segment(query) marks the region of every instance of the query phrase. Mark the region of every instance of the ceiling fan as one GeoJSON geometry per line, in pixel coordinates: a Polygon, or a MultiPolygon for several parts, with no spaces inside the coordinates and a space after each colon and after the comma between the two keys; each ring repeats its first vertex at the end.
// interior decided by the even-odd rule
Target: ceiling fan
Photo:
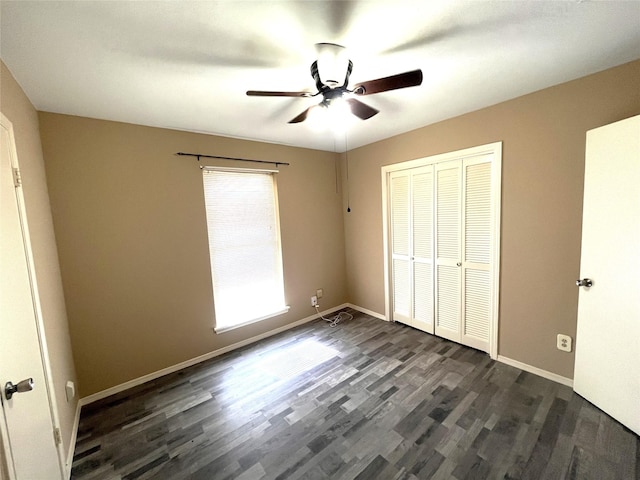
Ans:
{"type": "Polygon", "coordinates": [[[334,44],[322,43],[317,45],[319,52],[319,58],[311,64],[311,75],[314,80],[318,91],[316,93],[306,92],[266,91],[250,90],[245,93],[249,96],[303,97],[314,97],[322,94],[323,100],[317,105],[311,106],[287,123],[298,123],[304,121],[312,110],[319,107],[328,108],[333,102],[345,101],[353,115],[365,120],[375,115],[380,111],[354,98],[358,96],[369,95],[387,91],[421,85],[423,77],[420,69],[355,84],[352,89],[348,88],[349,78],[353,68],[353,63],[344,55],[344,47],[334,44]],[[344,81],[334,80],[344,74],[344,81]]]}

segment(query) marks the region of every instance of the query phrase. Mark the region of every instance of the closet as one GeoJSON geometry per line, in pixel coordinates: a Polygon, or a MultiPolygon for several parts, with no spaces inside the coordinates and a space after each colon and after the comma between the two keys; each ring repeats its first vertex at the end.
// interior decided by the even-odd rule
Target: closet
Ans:
{"type": "Polygon", "coordinates": [[[501,145],[498,143],[383,167],[383,217],[385,234],[386,318],[487,352],[497,357],[497,312],[501,145]]]}

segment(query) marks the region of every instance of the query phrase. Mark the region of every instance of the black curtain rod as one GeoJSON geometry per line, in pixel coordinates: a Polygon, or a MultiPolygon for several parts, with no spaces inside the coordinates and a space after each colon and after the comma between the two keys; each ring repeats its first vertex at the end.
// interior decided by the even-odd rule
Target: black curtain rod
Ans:
{"type": "Polygon", "coordinates": [[[220,156],[201,154],[195,154],[191,153],[177,152],[176,155],[183,156],[187,156],[196,157],[200,162],[200,158],[211,158],[228,160],[248,162],[274,165],[277,167],[281,164],[287,166],[291,164],[285,162],[271,161],[258,160],[239,158],[232,157],[220,156]]]}

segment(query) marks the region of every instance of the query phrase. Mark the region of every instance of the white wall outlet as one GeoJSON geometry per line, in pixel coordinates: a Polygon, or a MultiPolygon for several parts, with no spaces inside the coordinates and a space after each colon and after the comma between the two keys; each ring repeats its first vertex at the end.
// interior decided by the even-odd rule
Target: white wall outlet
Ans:
{"type": "Polygon", "coordinates": [[[319,289],[316,291],[316,295],[318,299],[322,298],[323,296],[323,289],[319,289]]]}
{"type": "Polygon", "coordinates": [[[313,307],[317,306],[318,302],[318,297],[315,295],[311,297],[311,306],[313,307]]]}
{"type": "Polygon", "coordinates": [[[75,397],[75,385],[73,381],[67,381],[65,387],[66,400],[69,402],[75,397]]]}
{"type": "Polygon", "coordinates": [[[562,351],[571,352],[572,348],[572,339],[570,336],[562,334],[558,334],[557,337],[557,348],[562,351]]]}

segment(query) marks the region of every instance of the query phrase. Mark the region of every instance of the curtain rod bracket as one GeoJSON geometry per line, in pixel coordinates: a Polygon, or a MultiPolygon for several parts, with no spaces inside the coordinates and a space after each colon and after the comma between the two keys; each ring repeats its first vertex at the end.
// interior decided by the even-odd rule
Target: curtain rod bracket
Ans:
{"type": "MultiPolygon", "coordinates": [[[[227,160],[248,162],[266,164],[272,164],[277,167],[281,165],[287,166],[291,164],[285,162],[258,160],[233,157],[210,155],[196,153],[196,154],[193,153],[177,152],[176,155],[183,156],[187,156],[196,157],[198,162],[200,162],[201,158],[211,158],[227,160]]],[[[201,164],[200,169],[204,168],[201,164]]]]}

